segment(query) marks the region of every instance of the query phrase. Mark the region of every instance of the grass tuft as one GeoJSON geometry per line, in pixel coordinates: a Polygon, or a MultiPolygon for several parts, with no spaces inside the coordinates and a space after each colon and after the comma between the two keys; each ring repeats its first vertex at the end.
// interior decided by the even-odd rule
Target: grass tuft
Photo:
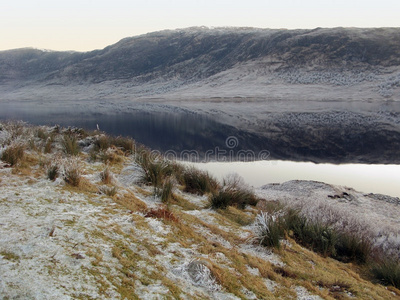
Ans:
{"type": "Polygon", "coordinates": [[[66,183],[72,186],[77,187],[79,186],[81,179],[81,171],[79,167],[77,162],[69,162],[68,164],[64,165],[64,172],[63,177],[66,183]]]}
{"type": "Polygon", "coordinates": [[[115,196],[117,193],[117,188],[114,186],[111,187],[107,186],[102,186],[98,188],[99,192],[99,193],[104,194],[111,197],[115,196]]]}
{"type": "MultiPolygon", "coordinates": [[[[142,171],[142,176],[141,181],[145,184],[153,185],[154,189],[154,194],[158,196],[162,194],[163,185],[165,184],[165,180],[171,176],[173,172],[173,165],[168,161],[159,155],[153,155],[149,152],[144,152],[137,156],[136,159],[137,164],[141,167],[142,171]]],[[[167,193],[168,188],[172,189],[172,187],[165,186],[167,193]]]]}
{"type": "Polygon", "coordinates": [[[77,138],[73,135],[67,135],[67,134],[63,136],[62,144],[64,152],[69,155],[76,156],[80,153],[80,148],[77,142],[77,138]]]}
{"type": "Polygon", "coordinates": [[[378,280],[382,283],[386,285],[391,285],[395,287],[400,289],[400,261],[395,259],[385,258],[380,261],[375,263],[371,266],[370,270],[374,277],[374,278],[378,280]]]}
{"type": "Polygon", "coordinates": [[[165,180],[162,186],[162,189],[160,193],[161,202],[166,203],[167,203],[172,199],[173,195],[173,189],[174,185],[172,180],[169,178],[165,180]]]}
{"type": "Polygon", "coordinates": [[[266,247],[272,247],[278,249],[280,248],[280,241],[284,238],[285,230],[285,226],[284,221],[281,214],[277,213],[278,214],[271,214],[262,212],[257,216],[255,224],[256,234],[256,239],[259,244],[266,247]]]}
{"type": "Polygon", "coordinates": [[[7,147],[3,152],[1,156],[1,160],[7,163],[12,166],[14,166],[22,160],[24,156],[24,147],[22,144],[18,143],[14,143],[7,147]]]}
{"type": "Polygon", "coordinates": [[[248,205],[254,206],[258,203],[258,199],[252,190],[244,182],[243,178],[235,174],[226,177],[223,182],[223,187],[219,191],[215,192],[210,196],[209,201],[210,206],[215,209],[225,209],[229,206],[234,206],[238,208],[243,209],[248,205]]]}
{"type": "Polygon", "coordinates": [[[180,183],[184,185],[184,191],[194,194],[203,195],[206,193],[214,192],[218,189],[218,184],[217,180],[210,176],[208,172],[203,171],[196,169],[193,167],[187,169],[183,171],[182,175],[180,178],[180,183]]]}
{"type": "Polygon", "coordinates": [[[107,184],[111,184],[113,177],[111,172],[107,166],[101,173],[100,171],[100,178],[102,183],[107,184]]]}
{"type": "Polygon", "coordinates": [[[57,164],[53,164],[49,166],[47,170],[47,178],[52,181],[55,181],[59,174],[59,166],[57,164]]]}

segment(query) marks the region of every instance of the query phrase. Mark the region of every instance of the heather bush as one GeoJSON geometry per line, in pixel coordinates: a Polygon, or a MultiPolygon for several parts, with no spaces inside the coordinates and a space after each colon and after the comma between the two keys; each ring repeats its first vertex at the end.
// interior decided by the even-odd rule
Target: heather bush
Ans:
{"type": "Polygon", "coordinates": [[[154,208],[145,213],[145,217],[149,217],[153,218],[162,219],[169,221],[176,222],[174,223],[179,222],[179,220],[173,213],[169,208],[165,207],[161,207],[157,208],[154,208]]]}

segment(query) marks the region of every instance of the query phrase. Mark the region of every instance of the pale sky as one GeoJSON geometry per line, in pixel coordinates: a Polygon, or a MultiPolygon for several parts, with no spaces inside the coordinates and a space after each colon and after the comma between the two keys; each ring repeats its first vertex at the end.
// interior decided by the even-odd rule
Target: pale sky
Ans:
{"type": "Polygon", "coordinates": [[[67,50],[86,51],[103,48],[118,41],[123,38],[160,30],[182,28],[196,26],[218,27],[223,26],[240,26],[266,28],[285,28],[346,27],[400,27],[400,0],[277,0],[272,1],[266,0],[204,0],[200,1],[186,0],[144,0],[140,1],[116,0],[109,1],[99,0],[0,0],[0,50],[29,47],[57,50],[67,50]]]}

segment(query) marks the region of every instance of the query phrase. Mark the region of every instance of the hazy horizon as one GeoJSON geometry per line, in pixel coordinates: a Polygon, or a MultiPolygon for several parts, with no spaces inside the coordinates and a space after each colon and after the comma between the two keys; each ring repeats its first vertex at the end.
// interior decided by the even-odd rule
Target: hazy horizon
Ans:
{"type": "Polygon", "coordinates": [[[373,1],[347,1],[341,0],[324,2],[313,0],[298,1],[294,0],[268,1],[256,0],[244,1],[186,1],[180,0],[168,1],[155,0],[148,3],[123,0],[107,1],[103,0],[95,1],[59,1],[41,0],[33,2],[26,0],[15,0],[4,3],[0,12],[0,25],[3,29],[0,33],[0,50],[7,50],[19,48],[34,48],[58,51],[89,51],[103,48],[117,42],[123,38],[163,30],[185,28],[197,26],[216,27],[240,27],[300,29],[343,27],[358,27],[362,28],[381,27],[400,27],[400,20],[397,15],[400,10],[400,2],[391,0],[373,1]]]}
{"type": "Polygon", "coordinates": [[[361,29],[376,28],[398,28],[396,27],[346,27],[342,26],[330,27],[324,27],[302,28],[263,28],[259,27],[239,26],[190,26],[182,28],[168,28],[152,31],[142,33],[135,35],[121,37],[121,38],[109,44],[107,44],[100,48],[96,48],[84,50],[69,49],[61,50],[63,49],[42,48],[44,47],[25,46],[16,48],[4,49],[0,49],[0,51],[5,51],[21,49],[35,49],[43,51],[52,51],[57,52],[57,51],[61,52],[65,51],[78,52],[88,52],[97,50],[101,50],[122,40],[126,38],[142,36],[143,35],[150,34],[156,32],[169,31],[180,30],[184,30],[192,28],[199,28],[204,27],[210,29],[220,29],[227,28],[225,29],[234,28],[249,28],[265,30],[271,29],[274,30],[305,30],[309,29],[310,30],[318,28],[327,28],[331,29],[338,28],[357,28],[361,29]]]}

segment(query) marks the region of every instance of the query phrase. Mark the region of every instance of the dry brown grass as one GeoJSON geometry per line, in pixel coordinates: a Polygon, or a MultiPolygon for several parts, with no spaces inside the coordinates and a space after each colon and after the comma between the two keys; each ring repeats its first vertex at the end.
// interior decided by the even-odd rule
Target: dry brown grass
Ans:
{"type": "Polygon", "coordinates": [[[14,166],[18,164],[24,158],[25,152],[25,147],[23,144],[19,143],[14,143],[10,145],[3,151],[3,152],[0,159],[11,166],[14,166]]]}
{"type": "Polygon", "coordinates": [[[182,196],[175,194],[173,194],[172,198],[169,202],[169,204],[173,205],[172,204],[180,206],[182,209],[187,210],[196,210],[201,209],[201,207],[197,205],[192,203],[186,199],[182,196]]]}
{"type": "Polygon", "coordinates": [[[109,168],[107,166],[100,174],[100,178],[102,183],[107,184],[111,184],[113,179],[112,173],[111,172],[109,168]]]}
{"type": "Polygon", "coordinates": [[[117,195],[114,199],[115,202],[132,211],[133,212],[144,211],[147,209],[147,205],[142,201],[138,198],[135,195],[132,191],[128,191],[128,192],[121,195],[117,195]]]}

